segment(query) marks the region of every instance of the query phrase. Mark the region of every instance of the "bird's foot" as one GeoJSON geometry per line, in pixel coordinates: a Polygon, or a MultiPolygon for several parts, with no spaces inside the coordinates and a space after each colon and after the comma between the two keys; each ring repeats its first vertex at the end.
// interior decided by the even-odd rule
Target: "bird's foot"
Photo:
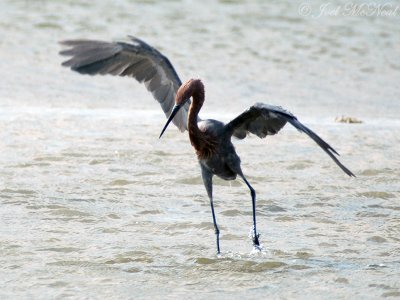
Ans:
{"type": "Polygon", "coordinates": [[[254,233],[252,238],[253,242],[253,244],[255,247],[259,247],[260,245],[259,238],[260,234],[256,233],[254,233]]]}
{"type": "Polygon", "coordinates": [[[263,248],[262,244],[260,244],[259,239],[260,234],[259,236],[259,234],[255,234],[253,237],[253,248],[252,252],[253,254],[256,253],[261,253],[263,248]]]}
{"type": "Polygon", "coordinates": [[[255,231],[253,226],[249,234],[249,237],[251,237],[253,244],[253,251],[256,251],[261,252],[262,248],[263,248],[262,245],[259,240],[260,234],[255,231]]]}

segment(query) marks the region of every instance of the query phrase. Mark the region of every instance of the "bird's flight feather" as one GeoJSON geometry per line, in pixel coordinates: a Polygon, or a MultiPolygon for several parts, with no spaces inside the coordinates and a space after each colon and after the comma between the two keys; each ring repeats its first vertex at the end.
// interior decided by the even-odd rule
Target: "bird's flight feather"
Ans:
{"type": "MultiPolygon", "coordinates": [[[[169,60],[157,50],[141,40],[131,36],[132,43],[116,42],[106,42],[90,40],[68,40],[60,43],[71,48],[60,52],[61,55],[70,56],[70,59],[62,63],[63,66],[69,67],[73,70],[83,74],[93,75],[98,74],[102,75],[109,74],[119,76],[127,76],[135,78],[139,82],[144,83],[147,89],[160,104],[166,116],[169,116],[175,103],[175,99],[176,93],[182,83],[175,70],[169,60]]],[[[187,130],[187,118],[190,101],[188,101],[175,117],[173,123],[182,131],[187,130]]]]}
{"type": "Polygon", "coordinates": [[[294,115],[278,106],[270,105],[262,103],[257,103],[247,110],[231,121],[226,126],[226,130],[232,135],[240,139],[244,139],[249,132],[263,138],[269,135],[273,135],[283,128],[287,122],[288,122],[298,130],[305,133],[319,145],[331,158],[347,175],[355,177],[356,176],[338,160],[335,155],[339,155],[334,149],[314,132],[300,122],[298,120],[294,115]]]}

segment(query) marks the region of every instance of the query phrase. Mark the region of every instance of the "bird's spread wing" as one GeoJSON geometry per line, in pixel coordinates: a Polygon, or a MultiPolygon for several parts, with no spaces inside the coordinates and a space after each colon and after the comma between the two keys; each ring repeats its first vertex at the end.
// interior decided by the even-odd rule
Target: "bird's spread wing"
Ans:
{"type": "Polygon", "coordinates": [[[232,135],[240,139],[244,139],[248,133],[252,133],[262,138],[266,137],[268,135],[273,135],[283,128],[287,122],[288,122],[298,130],[305,133],[319,145],[332,159],[347,175],[355,177],[355,175],[340,162],[335,155],[339,155],[333,148],[315,133],[307,127],[298,121],[294,115],[280,107],[261,103],[257,103],[251,107],[226,125],[226,130],[232,135]]]}
{"type": "MultiPolygon", "coordinates": [[[[61,51],[59,54],[72,57],[61,64],[79,73],[92,75],[99,74],[103,75],[108,74],[122,76],[129,76],[134,78],[141,83],[144,82],[147,89],[160,104],[167,117],[169,116],[175,103],[175,96],[178,89],[182,83],[169,60],[157,50],[141,40],[134,37],[130,37],[133,43],[115,42],[107,42],[88,40],[71,40],[63,41],[60,43],[71,48],[61,51]]],[[[187,118],[190,100],[177,114],[172,122],[182,131],[187,130],[187,118]]]]}

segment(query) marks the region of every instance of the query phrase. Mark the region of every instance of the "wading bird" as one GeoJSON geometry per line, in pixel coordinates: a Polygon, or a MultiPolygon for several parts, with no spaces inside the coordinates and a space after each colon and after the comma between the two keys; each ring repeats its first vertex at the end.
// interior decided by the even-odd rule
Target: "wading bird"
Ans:
{"type": "Polygon", "coordinates": [[[203,83],[198,79],[191,79],[182,85],[178,76],[168,59],[155,49],[137,38],[131,37],[133,44],[119,42],[111,43],[97,41],[79,40],[66,41],[61,43],[73,48],[61,52],[62,55],[68,55],[73,57],[62,64],[82,74],[108,74],[133,77],[140,82],[144,82],[147,88],[160,103],[165,113],[169,117],[160,135],[160,139],[171,121],[182,131],[188,130],[190,141],[196,151],[200,166],[203,181],[209,198],[216,237],[217,252],[220,253],[219,231],[214,210],[212,188],[212,179],[214,175],[226,180],[234,180],[237,176],[241,177],[250,190],[252,201],[253,228],[252,232],[254,248],[260,249],[260,243],[256,225],[256,193],[242,172],[239,158],[231,141],[232,136],[243,140],[250,132],[262,138],[276,134],[288,122],[300,131],[305,133],[318,144],[347,175],[356,176],[336,158],[337,152],[315,133],[298,121],[294,115],[280,107],[261,103],[257,103],[231,121],[227,124],[214,120],[202,120],[197,116],[205,100],[203,83]]]}

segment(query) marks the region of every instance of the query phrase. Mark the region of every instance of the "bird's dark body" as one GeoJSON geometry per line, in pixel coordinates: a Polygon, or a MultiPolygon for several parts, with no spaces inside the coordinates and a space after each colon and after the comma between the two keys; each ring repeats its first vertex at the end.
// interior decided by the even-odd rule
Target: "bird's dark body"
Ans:
{"type": "Polygon", "coordinates": [[[203,132],[211,139],[215,139],[215,147],[211,153],[213,153],[208,157],[203,158],[198,156],[200,167],[204,168],[213,174],[225,180],[232,180],[236,179],[237,175],[236,171],[235,171],[240,164],[240,159],[235,150],[234,146],[231,141],[231,137],[226,130],[225,124],[216,120],[209,119],[198,122],[198,126],[201,132],[203,132]]]}
{"type": "Polygon", "coordinates": [[[72,40],[61,43],[72,48],[62,51],[61,55],[72,56],[62,64],[82,74],[99,75],[107,74],[132,77],[145,84],[146,88],[151,92],[169,118],[160,136],[162,135],[171,121],[182,131],[188,130],[190,141],[196,151],[201,169],[202,177],[210,202],[217,241],[217,250],[220,254],[219,233],[214,210],[212,188],[212,179],[214,175],[226,180],[234,180],[239,176],[249,188],[252,202],[253,222],[253,243],[255,247],[260,248],[259,237],[256,226],[256,193],[243,174],[240,165],[240,160],[231,141],[232,136],[242,140],[250,133],[262,138],[277,133],[288,123],[314,140],[347,175],[354,176],[337,158],[338,153],[327,143],[314,132],[297,120],[293,114],[278,106],[261,103],[257,103],[226,124],[215,120],[202,120],[197,116],[205,100],[203,83],[197,79],[192,79],[182,84],[170,61],[157,50],[139,39],[131,36],[131,43],[93,41],[89,40],[72,40]]]}

